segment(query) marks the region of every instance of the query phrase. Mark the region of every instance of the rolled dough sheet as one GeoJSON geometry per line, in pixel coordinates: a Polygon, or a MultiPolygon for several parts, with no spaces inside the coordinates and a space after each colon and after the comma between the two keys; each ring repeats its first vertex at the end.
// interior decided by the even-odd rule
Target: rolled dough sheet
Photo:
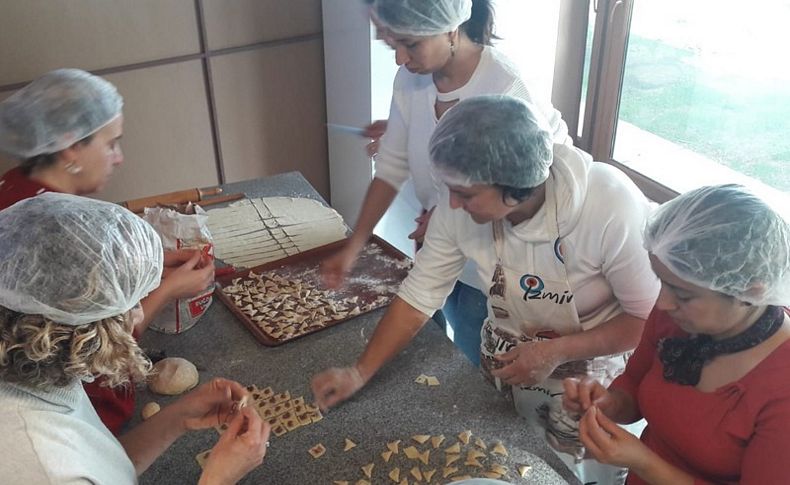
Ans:
{"type": "Polygon", "coordinates": [[[334,210],[313,199],[280,197],[244,199],[227,207],[208,210],[208,225],[214,239],[216,257],[229,264],[240,267],[250,267],[272,261],[345,238],[348,229],[340,215],[334,210]]]}

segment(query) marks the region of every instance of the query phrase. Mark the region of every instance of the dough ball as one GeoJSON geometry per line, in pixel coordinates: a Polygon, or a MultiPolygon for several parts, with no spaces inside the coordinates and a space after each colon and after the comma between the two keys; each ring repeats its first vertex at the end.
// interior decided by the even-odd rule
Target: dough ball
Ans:
{"type": "Polygon", "coordinates": [[[160,411],[160,405],[155,402],[148,402],[143,408],[141,412],[142,418],[144,420],[146,420],[160,411]]]}
{"type": "Polygon", "coordinates": [[[154,365],[153,369],[155,373],[149,381],[148,387],[155,393],[167,395],[178,395],[191,389],[197,385],[199,380],[198,372],[195,366],[187,360],[182,358],[165,358],[154,365]]]}

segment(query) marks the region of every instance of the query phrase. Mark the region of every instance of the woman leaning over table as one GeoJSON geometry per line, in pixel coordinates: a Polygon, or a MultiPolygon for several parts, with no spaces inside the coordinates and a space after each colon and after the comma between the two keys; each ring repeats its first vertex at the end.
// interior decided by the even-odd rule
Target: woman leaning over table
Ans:
{"type": "Polygon", "coordinates": [[[488,318],[482,330],[481,363],[498,386],[514,397],[516,408],[533,425],[545,429],[548,440],[584,480],[612,484],[624,471],[599,465],[592,460],[582,460],[574,422],[563,415],[560,397],[563,376],[595,376],[608,382],[623,371],[626,353],[638,344],[644,322],[660,289],[642,244],[641,231],[651,205],[623,173],[609,165],[593,162],[587,154],[575,148],[551,143],[553,137],[535,108],[516,98],[504,96],[479,96],[462,101],[441,119],[431,140],[431,157],[438,176],[450,189],[437,206],[423,247],[417,254],[415,264],[354,367],[329,370],[313,378],[313,391],[320,405],[329,407],[351,396],[408,343],[450,292],[467,260],[475,261],[480,279],[488,281],[488,318]]]}
{"type": "Polygon", "coordinates": [[[152,366],[130,334],[135,322],[143,317],[140,299],[159,285],[163,258],[161,240],[152,227],[137,216],[115,204],[64,194],[47,193],[18,203],[0,212],[0,329],[0,462],[2,482],[23,484],[78,483],[120,485],[137,483],[137,477],[185,431],[210,427],[230,417],[229,431],[223,434],[208,459],[200,484],[225,484],[234,483],[261,462],[266,450],[269,428],[250,407],[233,417],[233,404],[247,393],[239,383],[217,378],[191,392],[116,440],[102,423],[83,390],[83,383],[104,376],[104,385],[113,386],[144,381],[152,366]]]}
{"type": "MultiPolygon", "coordinates": [[[[547,122],[555,143],[570,143],[566,126],[559,113],[548,100],[537,99],[514,64],[492,45],[493,31],[493,9],[490,0],[376,0],[370,5],[371,18],[380,37],[395,50],[395,58],[400,68],[394,81],[392,100],[388,122],[375,122],[366,133],[374,139],[370,146],[375,153],[375,177],[368,188],[353,234],[343,249],[325,261],[322,268],[325,282],[332,287],[341,285],[374,229],[406,181],[411,178],[423,211],[416,229],[409,237],[421,243],[443,185],[432,176],[428,148],[430,138],[439,120],[455,103],[473,96],[488,94],[509,94],[535,104],[547,122]]],[[[484,283],[478,280],[474,266],[470,263],[445,303],[443,312],[454,331],[454,342],[474,364],[479,365],[480,330],[486,317],[484,283]]]]}
{"type": "MultiPolygon", "coordinates": [[[[77,69],[59,69],[45,74],[0,103],[0,152],[20,162],[18,166],[0,176],[0,210],[19,201],[46,192],[57,192],[87,196],[101,190],[109,180],[115,168],[124,161],[120,145],[123,129],[122,99],[114,86],[106,80],[77,69]]],[[[193,296],[204,290],[213,282],[213,263],[202,261],[199,250],[166,251],[164,258],[165,274],[160,285],[141,300],[145,315],[134,327],[134,336],[140,336],[147,328],[151,320],[165,305],[174,299],[193,296]]],[[[133,389],[118,388],[114,390],[94,384],[88,384],[86,391],[105,425],[116,435],[130,418],[134,408],[133,389]]]]}
{"type": "Polygon", "coordinates": [[[580,435],[589,452],[601,461],[630,468],[627,484],[682,484],[737,483],[748,485],[790,483],[790,318],[785,307],[790,301],[790,224],[752,192],[736,184],[699,188],[664,204],[651,219],[644,234],[653,269],[663,284],[639,345],[624,373],[608,387],[593,379],[567,379],[564,403],[569,410],[583,414],[580,435]],[[645,417],[647,425],[639,440],[613,423],[628,423],[645,417]]]}

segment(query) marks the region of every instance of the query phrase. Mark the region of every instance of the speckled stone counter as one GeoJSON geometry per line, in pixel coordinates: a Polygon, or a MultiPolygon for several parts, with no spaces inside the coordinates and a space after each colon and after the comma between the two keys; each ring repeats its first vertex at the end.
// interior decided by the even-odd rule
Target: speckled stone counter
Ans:
{"type": "MultiPolygon", "coordinates": [[[[532,465],[533,469],[523,483],[546,484],[578,482],[538,436],[526,428],[507,401],[492,390],[479,373],[452,344],[435,324],[429,322],[406,350],[387,366],[354,398],[326,414],[323,420],[280,437],[272,437],[269,451],[263,464],[240,483],[286,485],[331,484],[333,480],[348,480],[352,483],[363,477],[360,467],[380,458],[387,442],[396,439],[408,440],[414,434],[445,434],[450,444],[458,433],[468,429],[487,442],[502,441],[515,462],[532,465]],[[442,385],[434,387],[415,384],[414,379],[421,374],[435,375],[442,385]],[[314,460],[306,451],[320,441],[327,449],[326,455],[314,460]],[[356,448],[343,453],[343,444],[346,436],[358,444],[356,448]]],[[[331,328],[278,347],[261,346],[219,301],[215,302],[195,327],[180,335],[165,335],[149,330],[140,342],[148,351],[164,351],[168,357],[186,357],[199,368],[201,383],[218,376],[234,379],[246,385],[271,386],[278,392],[287,390],[310,401],[309,377],[325,368],[353,364],[385,310],[374,311],[331,328]]],[[[194,455],[212,447],[219,436],[214,430],[203,430],[182,436],[141,478],[141,484],[184,484],[197,482],[200,472],[194,455]]],[[[255,181],[231,184],[225,193],[245,191],[248,196],[298,196],[321,199],[298,173],[291,173],[255,181]]],[[[152,400],[164,405],[176,399],[141,390],[137,397],[136,423],[142,406],[152,400]]],[[[382,466],[374,472],[374,483],[391,483],[382,466]]],[[[434,478],[433,483],[444,483],[434,478]]]]}
{"type": "MultiPolygon", "coordinates": [[[[249,197],[305,197],[317,200],[326,203],[319,193],[315,190],[299,172],[290,172],[281,174],[258,179],[249,180],[222,185],[223,191],[222,195],[226,195],[243,192],[249,197]]],[[[207,211],[215,207],[221,207],[221,205],[207,207],[207,211]]]]}

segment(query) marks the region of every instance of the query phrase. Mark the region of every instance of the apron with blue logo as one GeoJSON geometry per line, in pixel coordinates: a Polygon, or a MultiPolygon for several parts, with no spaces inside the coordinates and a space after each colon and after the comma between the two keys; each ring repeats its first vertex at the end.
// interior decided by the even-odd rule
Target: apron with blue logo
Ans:
{"type": "Polygon", "coordinates": [[[553,243],[524,244],[524,254],[508,255],[508,261],[518,261],[518,267],[504,265],[505,233],[503,220],[492,222],[497,262],[488,292],[489,316],[482,329],[481,368],[498,389],[511,396],[518,412],[531,426],[540,428],[551,446],[584,483],[623,483],[625,474],[622,469],[601,464],[589,459],[584,459],[585,450],[578,438],[578,416],[569,415],[562,407],[563,378],[591,376],[606,386],[624,369],[626,356],[622,354],[569,362],[561,365],[543,382],[528,386],[510,386],[491,376],[490,371],[501,366],[494,356],[505,353],[520,343],[550,339],[584,331],[608,320],[623,312],[616,300],[603,306],[581,321],[575,305],[573,292],[566,272],[565,259],[574,255],[565,253],[559,232],[555,196],[548,183],[545,206],[546,218],[556,238],[553,243]]]}

